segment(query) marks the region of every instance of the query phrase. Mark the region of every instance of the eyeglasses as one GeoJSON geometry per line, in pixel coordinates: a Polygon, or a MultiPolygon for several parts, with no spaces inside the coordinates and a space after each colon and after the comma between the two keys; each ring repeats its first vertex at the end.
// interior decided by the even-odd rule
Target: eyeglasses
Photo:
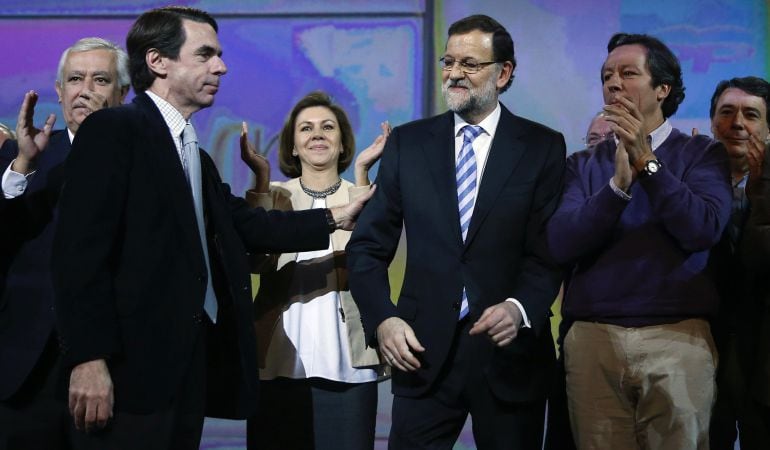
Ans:
{"type": "Polygon", "coordinates": [[[497,63],[497,61],[479,62],[468,60],[457,61],[453,58],[447,57],[443,57],[439,59],[440,65],[442,70],[447,71],[453,70],[455,63],[459,64],[460,70],[467,74],[475,74],[488,65],[497,63]]]}
{"type": "Polygon", "coordinates": [[[606,140],[613,139],[614,137],[614,133],[610,131],[610,132],[604,134],[592,133],[581,139],[586,145],[590,147],[595,145],[606,140]]]}

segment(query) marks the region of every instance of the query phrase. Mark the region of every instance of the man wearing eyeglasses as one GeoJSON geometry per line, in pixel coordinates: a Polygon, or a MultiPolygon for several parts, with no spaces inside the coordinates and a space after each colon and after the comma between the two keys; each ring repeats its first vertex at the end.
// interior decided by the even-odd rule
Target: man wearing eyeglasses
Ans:
{"type": "Polygon", "coordinates": [[[614,138],[614,135],[612,131],[610,122],[605,118],[603,113],[597,113],[591,121],[583,142],[586,144],[586,148],[590,149],[594,147],[599,143],[605,140],[614,138]]]}
{"type": "Polygon", "coordinates": [[[394,394],[390,448],[451,448],[470,413],[473,418],[473,432],[478,448],[541,449],[545,395],[555,357],[548,322],[548,310],[559,289],[562,273],[548,258],[541,232],[560,195],[565,153],[564,136],[539,124],[512,115],[497,99],[510,86],[516,66],[512,39],[504,27],[490,17],[479,15],[465,18],[451,25],[445,53],[441,59],[443,94],[450,112],[395,128],[385,148],[377,181],[378,189],[364,212],[347,248],[351,290],[359,306],[368,342],[379,347],[382,355],[393,368],[392,389],[394,394]],[[407,233],[407,267],[397,307],[391,302],[387,270],[404,227],[407,233]]]}

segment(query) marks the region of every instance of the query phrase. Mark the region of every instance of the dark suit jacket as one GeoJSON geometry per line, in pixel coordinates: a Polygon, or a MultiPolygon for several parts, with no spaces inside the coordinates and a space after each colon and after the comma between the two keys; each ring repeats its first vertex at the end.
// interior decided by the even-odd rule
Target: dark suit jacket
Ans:
{"type": "Polygon", "coordinates": [[[417,396],[428,391],[448,354],[457,325],[462,289],[466,287],[470,307],[469,320],[476,321],[485,308],[511,297],[521,301],[533,325],[531,330],[522,329],[514,342],[505,348],[496,348],[484,337],[475,338],[475,348],[484,364],[482,368],[494,393],[504,401],[525,401],[541,398],[545,391],[554,356],[548,321],[549,308],[559,289],[562,273],[546,254],[543,230],[545,222],[556,206],[560,192],[565,160],[565,143],[560,134],[541,125],[515,116],[504,107],[491,146],[466,240],[463,245],[459,224],[455,177],[453,112],[395,127],[387,142],[376,182],[378,189],[363,211],[347,249],[351,291],[360,308],[368,343],[374,340],[377,326],[388,317],[398,316],[409,324],[426,350],[421,354],[422,368],[411,374],[393,370],[393,393],[404,396],[417,396]],[[406,230],[407,260],[403,286],[396,306],[391,302],[387,271],[401,235],[402,223],[406,230]]]}
{"type": "MultiPolygon", "coordinates": [[[[39,359],[48,341],[54,332],[53,291],[50,269],[50,263],[56,203],[61,189],[63,162],[70,150],[69,136],[65,129],[53,133],[46,149],[38,158],[36,170],[23,195],[12,200],[0,199],[4,205],[0,227],[0,368],[0,400],[5,400],[15,393],[26,379],[39,359]]],[[[16,141],[7,140],[0,150],[0,176],[19,153],[16,141]]]]}
{"type": "MultiPolygon", "coordinates": [[[[143,413],[168,405],[188,368],[195,340],[199,336],[207,273],[197,228],[191,192],[167,126],[155,104],[146,94],[140,94],[128,105],[96,112],[84,121],[73,144],[60,201],[60,217],[54,243],[53,268],[58,323],[64,343],[64,361],[67,366],[106,357],[114,384],[115,408],[119,411],[143,413]]],[[[207,405],[207,415],[243,418],[254,411],[258,378],[247,249],[262,252],[298,251],[326,247],[329,237],[323,210],[288,213],[249,208],[244,200],[231,195],[228,186],[222,183],[211,158],[201,150],[204,206],[213,284],[220,307],[216,331],[209,336],[207,388],[211,400],[207,405]]]]}
{"type": "Polygon", "coordinates": [[[741,303],[741,313],[736,320],[737,335],[739,346],[744,345],[739,356],[746,374],[750,395],[760,403],[770,407],[770,285],[768,281],[770,277],[770,154],[766,150],[762,174],[759,183],[748,191],[750,214],[743,230],[739,253],[747,274],[746,298],[741,303]]]}

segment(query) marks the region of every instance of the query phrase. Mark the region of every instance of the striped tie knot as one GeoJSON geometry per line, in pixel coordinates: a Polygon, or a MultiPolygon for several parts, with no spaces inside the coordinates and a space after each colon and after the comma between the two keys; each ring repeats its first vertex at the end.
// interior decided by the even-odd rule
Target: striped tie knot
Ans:
{"type": "Polygon", "coordinates": [[[467,125],[463,127],[464,143],[468,142],[472,143],[481,133],[484,130],[479,126],[467,125]]]}

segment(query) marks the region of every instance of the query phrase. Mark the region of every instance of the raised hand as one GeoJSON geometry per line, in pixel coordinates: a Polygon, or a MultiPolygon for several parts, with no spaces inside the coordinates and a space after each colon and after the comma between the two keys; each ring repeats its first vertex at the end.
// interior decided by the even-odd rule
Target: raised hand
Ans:
{"type": "Polygon", "coordinates": [[[25,175],[31,173],[34,169],[37,158],[45,149],[48,144],[49,140],[55,120],[55,114],[49,115],[42,129],[35,128],[33,123],[34,117],[34,108],[38,99],[38,94],[34,91],[29,91],[25,95],[20,109],[16,128],[16,132],[19,151],[18,155],[13,164],[11,170],[25,175]]]}
{"type": "Polygon", "coordinates": [[[382,133],[376,137],[372,144],[364,150],[360,152],[355,161],[355,176],[356,186],[365,186],[370,184],[368,173],[369,169],[378,161],[381,156],[387,139],[391,131],[391,125],[387,121],[380,124],[382,133]]]}
{"type": "Polygon", "coordinates": [[[613,181],[616,186],[625,192],[629,191],[631,185],[636,177],[636,170],[631,163],[623,141],[619,141],[617,147],[615,155],[615,172],[613,177],[613,181]]]}
{"type": "Polygon", "coordinates": [[[607,121],[611,122],[611,128],[619,140],[625,144],[625,150],[628,155],[630,163],[639,170],[645,161],[655,158],[648,141],[644,125],[644,117],[634,102],[620,95],[617,99],[618,103],[604,106],[604,115],[607,121]]]}
{"type": "Polygon", "coordinates": [[[758,135],[750,134],[748,144],[748,151],[746,155],[749,172],[749,177],[747,183],[747,189],[754,190],[761,178],[764,161],[765,157],[766,147],[765,143],[758,135]]]}
{"type": "MultiPolygon", "coordinates": [[[[258,152],[255,145],[248,141],[248,127],[245,121],[242,124],[242,129],[240,137],[240,142],[241,158],[251,170],[254,174],[256,179],[254,190],[260,193],[266,193],[269,191],[270,173],[270,164],[268,160],[258,152]]],[[[258,145],[260,138],[259,130],[255,130],[255,141],[258,145]]]]}

